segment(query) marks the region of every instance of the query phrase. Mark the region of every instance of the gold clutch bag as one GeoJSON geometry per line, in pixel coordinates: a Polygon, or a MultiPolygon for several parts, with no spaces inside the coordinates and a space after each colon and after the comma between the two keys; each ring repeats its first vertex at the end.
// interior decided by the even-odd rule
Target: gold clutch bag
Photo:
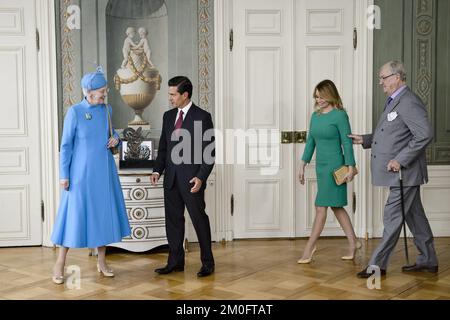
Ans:
{"type": "MultiPolygon", "coordinates": [[[[344,165],[337,169],[333,172],[333,176],[337,185],[340,185],[346,182],[344,179],[346,174],[348,173],[348,166],[346,166],[344,165]]],[[[358,171],[355,166],[354,169],[355,175],[358,174],[358,171]]]]}

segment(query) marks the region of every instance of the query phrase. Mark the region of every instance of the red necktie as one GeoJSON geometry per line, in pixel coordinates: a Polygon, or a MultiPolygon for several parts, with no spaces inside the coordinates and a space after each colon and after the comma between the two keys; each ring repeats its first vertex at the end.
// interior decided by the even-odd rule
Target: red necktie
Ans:
{"type": "Polygon", "coordinates": [[[177,120],[175,124],[175,128],[177,138],[179,134],[178,128],[179,129],[180,129],[182,125],[183,121],[183,112],[184,111],[180,110],[178,119],[177,120]]]}

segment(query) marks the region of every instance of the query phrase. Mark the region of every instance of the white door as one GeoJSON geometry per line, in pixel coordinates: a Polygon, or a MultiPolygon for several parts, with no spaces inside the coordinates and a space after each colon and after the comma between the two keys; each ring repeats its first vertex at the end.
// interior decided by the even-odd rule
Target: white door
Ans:
{"type": "MultiPolygon", "coordinates": [[[[296,129],[309,131],[309,120],[313,111],[313,91],[316,84],[325,79],[330,79],[335,83],[352,124],[354,124],[353,110],[354,106],[353,100],[353,89],[354,85],[353,76],[354,53],[353,42],[354,14],[354,0],[298,0],[296,4],[296,32],[295,36],[296,48],[296,80],[298,84],[296,92],[296,129]]],[[[305,173],[305,186],[295,183],[296,215],[296,236],[305,237],[310,235],[315,215],[315,208],[314,204],[317,188],[314,157],[312,162],[307,167],[305,173]]],[[[344,235],[331,209],[328,209],[327,221],[322,236],[333,236],[344,235]]],[[[353,183],[348,186],[348,204],[345,208],[353,222],[353,183]]],[[[295,144],[295,153],[297,161],[302,156],[305,144],[295,144]]],[[[298,164],[295,171],[298,176],[298,164]]]]}
{"type": "Polygon", "coordinates": [[[1,114],[0,121],[0,246],[13,246],[40,245],[42,241],[40,170],[39,127],[39,103],[37,73],[37,59],[35,5],[35,0],[1,0],[0,5],[0,96],[2,100],[0,107],[1,114]]]}
{"type": "Polygon", "coordinates": [[[233,220],[234,224],[234,238],[289,237],[294,235],[293,179],[295,162],[292,144],[280,144],[280,137],[271,143],[270,136],[264,144],[264,137],[269,135],[269,130],[293,131],[294,86],[293,27],[293,0],[233,0],[233,23],[234,47],[232,53],[232,87],[233,126],[237,134],[247,133],[245,145],[235,138],[234,186],[233,190],[234,204],[233,220]],[[268,166],[272,166],[275,174],[270,173],[268,166]],[[269,161],[264,161],[263,155],[268,155],[269,161]]]}
{"type": "MultiPolygon", "coordinates": [[[[314,216],[314,204],[316,185],[314,164],[308,166],[306,186],[300,186],[297,179],[299,161],[303,152],[304,144],[280,144],[280,138],[274,143],[269,143],[269,150],[259,151],[266,146],[260,134],[270,129],[282,131],[307,131],[313,108],[312,92],[315,85],[323,79],[331,79],[336,83],[351,119],[353,92],[353,49],[352,42],[354,11],[354,0],[265,0],[234,0],[232,11],[234,45],[232,53],[232,97],[233,129],[243,129],[249,137],[254,129],[258,134],[256,139],[248,138],[245,144],[245,162],[234,166],[234,183],[233,187],[234,207],[234,238],[255,238],[309,236],[314,216]],[[267,166],[267,161],[262,161],[263,155],[268,155],[274,165],[279,159],[275,175],[260,174],[267,166]]],[[[330,215],[323,235],[343,235],[336,220],[330,215]]],[[[350,206],[352,191],[350,186],[349,199],[350,206]]],[[[352,216],[351,207],[346,208],[352,216]]],[[[236,148],[239,153],[239,143],[236,148]]]]}

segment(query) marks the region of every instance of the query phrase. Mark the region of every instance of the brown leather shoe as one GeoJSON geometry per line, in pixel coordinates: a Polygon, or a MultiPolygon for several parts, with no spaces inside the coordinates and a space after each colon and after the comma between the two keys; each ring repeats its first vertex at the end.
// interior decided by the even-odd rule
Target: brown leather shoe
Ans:
{"type": "MultiPolygon", "coordinates": [[[[367,272],[368,267],[365,268],[365,269],[358,273],[357,272],[357,277],[360,278],[368,278],[374,274],[374,272],[370,273],[367,272]]],[[[386,274],[386,270],[382,269],[380,269],[380,272],[381,276],[385,276],[386,274]]]]}
{"type": "Polygon", "coordinates": [[[413,264],[414,265],[407,265],[402,267],[402,271],[405,272],[424,272],[437,273],[438,271],[438,266],[429,266],[413,264]]]}

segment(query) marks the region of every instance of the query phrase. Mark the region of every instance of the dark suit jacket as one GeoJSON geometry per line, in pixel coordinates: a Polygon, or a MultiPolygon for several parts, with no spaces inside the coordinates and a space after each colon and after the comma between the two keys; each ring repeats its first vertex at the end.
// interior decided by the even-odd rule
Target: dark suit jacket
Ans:
{"type": "Polygon", "coordinates": [[[164,113],[163,118],[163,125],[159,145],[158,154],[153,172],[157,172],[161,175],[164,171],[165,176],[164,181],[164,188],[171,189],[175,183],[175,178],[179,180],[182,186],[189,189],[194,185],[189,183],[192,178],[196,177],[202,180],[202,189],[206,188],[206,181],[213,168],[215,152],[214,147],[214,133],[210,131],[205,140],[203,136],[206,131],[213,128],[213,124],[211,114],[193,104],[192,104],[183,122],[182,127],[185,131],[180,132],[179,141],[172,141],[171,137],[174,129],[178,108],[174,108],[164,113]],[[206,158],[203,152],[212,156],[206,158]]]}

